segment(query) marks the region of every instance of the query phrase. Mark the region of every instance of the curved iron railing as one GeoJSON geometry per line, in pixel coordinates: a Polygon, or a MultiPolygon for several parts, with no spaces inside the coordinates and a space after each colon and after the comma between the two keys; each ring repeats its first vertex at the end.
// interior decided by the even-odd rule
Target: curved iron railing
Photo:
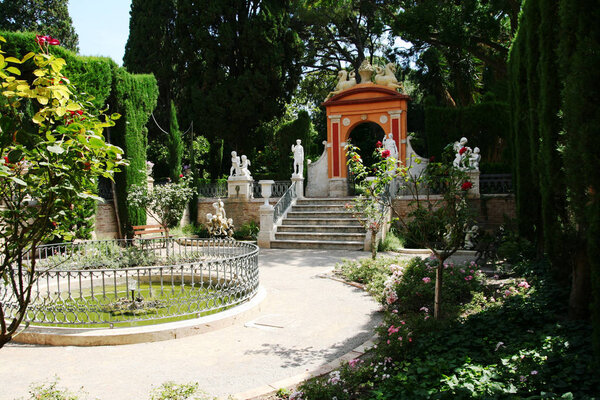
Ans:
{"type": "MultiPolygon", "coordinates": [[[[142,321],[164,322],[205,315],[239,304],[254,296],[258,288],[258,247],[253,244],[228,240],[184,239],[143,239],[134,241],[126,240],[92,241],[75,244],[42,245],[36,255],[36,274],[31,297],[24,321],[33,324],[51,325],[98,326],[130,325],[142,321]]],[[[18,311],[18,304],[8,289],[0,294],[0,300],[4,305],[8,318],[18,311]]]]}
{"type": "Polygon", "coordinates": [[[296,186],[296,182],[293,182],[288,188],[286,192],[282,196],[274,207],[274,211],[273,222],[276,223],[285,213],[289,207],[291,207],[293,200],[297,197],[296,186]]]}

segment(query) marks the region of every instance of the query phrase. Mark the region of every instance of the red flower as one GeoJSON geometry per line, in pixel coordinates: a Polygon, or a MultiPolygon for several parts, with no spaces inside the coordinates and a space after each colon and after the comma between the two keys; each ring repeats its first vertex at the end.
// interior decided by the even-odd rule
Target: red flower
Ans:
{"type": "Polygon", "coordinates": [[[473,186],[473,184],[469,181],[465,181],[461,186],[461,190],[466,191],[472,188],[473,186]]]}
{"type": "Polygon", "coordinates": [[[88,162],[85,162],[84,165],[84,170],[90,170],[91,168],[91,164],[88,160],[88,162]]]}
{"type": "Polygon", "coordinates": [[[377,147],[375,148],[380,148],[382,147],[382,143],[381,141],[377,141],[375,146],[377,147]]]}
{"type": "Polygon", "coordinates": [[[431,156],[429,160],[430,162],[434,162],[435,160],[435,156],[431,156]]]}
{"type": "Polygon", "coordinates": [[[391,154],[390,150],[386,149],[381,152],[381,155],[384,159],[390,156],[391,154]]]}
{"type": "Polygon", "coordinates": [[[460,156],[461,155],[463,154],[467,151],[466,147],[462,147],[459,151],[460,156]]]}
{"type": "Polygon", "coordinates": [[[36,35],[36,42],[40,45],[41,45],[47,42],[49,37],[47,36],[42,36],[36,35]]]}
{"type": "Polygon", "coordinates": [[[48,44],[51,45],[59,45],[60,43],[61,42],[57,39],[49,37],[48,44]]]}
{"type": "Polygon", "coordinates": [[[181,174],[180,173],[179,178],[181,178],[185,175],[181,174]]]}

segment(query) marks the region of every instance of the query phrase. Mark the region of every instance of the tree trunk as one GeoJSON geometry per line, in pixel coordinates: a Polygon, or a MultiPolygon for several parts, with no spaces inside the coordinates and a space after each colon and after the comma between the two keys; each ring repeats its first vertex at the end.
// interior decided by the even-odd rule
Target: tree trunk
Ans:
{"type": "Polygon", "coordinates": [[[377,259],[376,258],[377,252],[377,246],[376,248],[377,242],[377,232],[373,231],[371,231],[371,255],[373,260],[377,259]]]}
{"type": "Polygon", "coordinates": [[[591,291],[591,272],[585,248],[585,244],[579,244],[574,259],[571,289],[569,301],[569,319],[584,319],[588,318],[590,313],[591,291]]]}
{"type": "Polygon", "coordinates": [[[434,317],[436,320],[440,318],[441,300],[441,296],[443,272],[443,260],[437,256],[439,264],[436,270],[436,282],[435,286],[434,309],[434,317]]]}

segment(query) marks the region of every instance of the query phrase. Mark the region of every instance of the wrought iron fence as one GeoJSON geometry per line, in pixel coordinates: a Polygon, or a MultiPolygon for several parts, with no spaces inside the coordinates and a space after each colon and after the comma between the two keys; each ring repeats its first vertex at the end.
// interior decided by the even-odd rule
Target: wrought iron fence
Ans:
{"type": "Polygon", "coordinates": [[[273,222],[275,223],[284,215],[287,210],[292,204],[293,200],[297,197],[296,186],[295,188],[296,182],[293,182],[282,196],[274,207],[274,211],[273,222]]]}
{"type": "MultiPolygon", "coordinates": [[[[274,181],[274,184],[272,184],[272,192],[271,197],[282,197],[285,193],[292,183],[291,181],[274,181]]],[[[262,198],[262,187],[256,180],[253,184],[253,192],[254,198],[262,198]]]]}
{"type": "MultiPolygon", "coordinates": [[[[161,322],[204,315],[230,307],[245,301],[252,297],[258,289],[258,248],[253,244],[228,240],[185,239],[138,239],[132,240],[92,241],[76,244],[63,244],[43,246],[35,254],[37,268],[31,298],[24,321],[33,324],[51,325],[100,326],[129,325],[140,321],[153,320],[161,322]]],[[[0,295],[8,319],[18,311],[18,305],[10,290],[5,288],[0,295]]]]}
{"type": "Polygon", "coordinates": [[[202,184],[198,186],[198,196],[208,198],[219,198],[228,196],[228,189],[227,182],[215,182],[217,183],[206,184],[202,184]]]}
{"type": "Polygon", "coordinates": [[[512,193],[512,178],[511,174],[481,174],[479,183],[480,187],[480,193],[487,194],[505,194],[512,193]]]}

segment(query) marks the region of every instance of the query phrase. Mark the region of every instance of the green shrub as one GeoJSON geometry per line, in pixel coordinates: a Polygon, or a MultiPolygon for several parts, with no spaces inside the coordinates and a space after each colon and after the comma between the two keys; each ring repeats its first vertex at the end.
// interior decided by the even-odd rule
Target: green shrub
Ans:
{"type": "Polygon", "coordinates": [[[239,229],[234,232],[233,237],[238,240],[256,240],[260,228],[255,221],[249,221],[241,226],[239,229]]]}
{"type": "Polygon", "coordinates": [[[67,389],[58,387],[58,383],[56,380],[51,382],[39,384],[34,384],[30,387],[29,392],[30,397],[27,399],[34,400],[78,400],[82,398],[85,394],[85,393],[81,391],[77,393],[71,391],[67,389]]]}

